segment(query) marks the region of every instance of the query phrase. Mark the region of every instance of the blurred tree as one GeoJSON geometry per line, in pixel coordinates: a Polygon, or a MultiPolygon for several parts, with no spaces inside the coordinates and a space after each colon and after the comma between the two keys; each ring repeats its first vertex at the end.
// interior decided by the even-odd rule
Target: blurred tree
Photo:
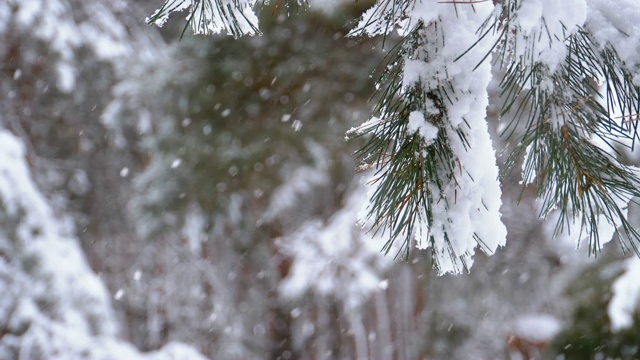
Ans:
{"type": "MultiPolygon", "coordinates": [[[[361,241],[362,231],[356,225],[352,157],[354,147],[340,136],[360,118],[373,84],[368,73],[382,58],[369,44],[345,39],[344,17],[312,12],[292,19],[278,12],[264,14],[264,27],[270,29],[263,37],[234,40],[185,37],[168,55],[119,86],[117,99],[105,110],[104,121],[113,125],[114,140],[129,128],[145,128],[146,116],[155,118],[139,141],[151,157],[148,166],[136,178],[137,194],[131,201],[138,234],[149,242],[138,245],[139,255],[134,269],[150,282],[134,282],[127,291],[126,306],[132,313],[147,314],[130,324],[131,328],[146,326],[154,339],[141,340],[144,348],[153,348],[169,339],[199,341],[204,351],[214,357],[253,358],[270,351],[272,358],[325,353],[350,354],[356,350],[340,335],[346,325],[338,320],[352,297],[362,297],[361,292],[378,291],[379,261],[376,248],[356,255],[353,241],[361,241]],[[284,299],[280,287],[283,280],[294,273],[306,284],[315,274],[297,270],[308,261],[304,245],[326,247],[334,241],[340,252],[329,248],[323,263],[340,260],[326,278],[328,288],[321,299],[302,309],[296,297],[307,294],[306,288],[284,299]],[[372,273],[361,291],[357,277],[370,267],[372,273]],[[343,271],[350,275],[343,279],[354,283],[343,290],[337,282],[343,271]],[[340,209],[348,205],[348,223],[339,218],[340,209]],[[322,237],[323,229],[332,229],[341,233],[322,237]],[[170,310],[165,304],[191,304],[170,310]],[[150,315],[160,323],[151,329],[150,315]],[[319,325],[309,333],[309,323],[319,325]]],[[[344,9],[357,14],[357,6],[344,9]]]]}
{"type": "MultiPolygon", "coordinates": [[[[0,359],[93,359],[116,358],[139,359],[204,358],[192,348],[177,343],[167,344],[158,352],[143,355],[129,343],[119,338],[119,326],[112,307],[109,294],[101,280],[88,266],[77,234],[96,234],[93,228],[101,228],[102,236],[124,223],[113,215],[98,224],[104,213],[115,214],[112,200],[103,195],[122,185],[112,179],[114,156],[129,155],[129,151],[111,148],[104,137],[105,129],[97,117],[107,103],[110,89],[126,71],[127,63],[142,61],[157,42],[154,35],[135,37],[128,34],[127,28],[138,28],[124,5],[100,1],[25,0],[0,3],[0,82],[0,202],[0,318],[0,359]],[[102,206],[88,199],[104,200],[102,206]]],[[[90,241],[85,241],[85,249],[91,249],[90,241]]],[[[82,238],[96,242],[96,236],[82,238]]]]}

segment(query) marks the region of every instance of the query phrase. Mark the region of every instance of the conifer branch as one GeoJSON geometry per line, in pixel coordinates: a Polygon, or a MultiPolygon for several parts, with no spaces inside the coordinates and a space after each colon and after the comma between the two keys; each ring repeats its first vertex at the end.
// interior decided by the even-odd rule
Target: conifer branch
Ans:
{"type": "MultiPolygon", "coordinates": [[[[379,99],[376,110],[380,118],[352,131],[351,135],[369,135],[368,142],[358,151],[357,156],[363,163],[373,165],[378,169],[371,183],[375,188],[368,216],[373,222],[375,231],[389,232],[389,240],[382,249],[386,254],[393,249],[397,239],[402,243],[397,250],[404,258],[408,258],[416,225],[422,222],[433,225],[433,205],[442,202],[447,209],[450,203],[458,200],[446,197],[444,189],[450,186],[457,187],[457,177],[463,175],[462,170],[448,139],[449,130],[458,135],[464,144],[466,135],[462,130],[449,128],[444,102],[453,97],[451,84],[443,84],[436,88],[426,88],[420,83],[408,88],[403,88],[403,71],[406,58],[429,57],[418,52],[425,51],[424,39],[436,39],[442,36],[437,23],[418,24],[389,55],[385,70],[378,81],[379,99]],[[428,143],[418,134],[408,129],[409,117],[414,110],[429,115],[425,119],[440,130],[432,143],[428,143]],[[426,103],[435,104],[438,114],[428,113],[426,103]]],[[[469,270],[464,257],[452,259],[453,263],[461,263],[464,270],[469,270]]],[[[438,52],[437,48],[427,47],[429,51],[438,52]]],[[[450,248],[449,252],[452,257],[454,253],[450,248]]],[[[435,240],[430,236],[431,244],[435,240]]]]}
{"type": "Polygon", "coordinates": [[[633,76],[609,44],[597,44],[587,28],[580,28],[562,40],[549,37],[548,41],[560,41],[565,44],[567,52],[565,60],[553,71],[535,56],[535,35],[525,44],[528,48],[520,58],[514,57],[513,48],[519,46],[511,36],[519,30],[511,23],[512,15],[518,8],[518,1],[503,1],[503,13],[494,17],[495,24],[489,25],[500,34],[496,60],[499,66],[505,65],[506,70],[500,84],[503,101],[501,116],[511,118],[503,133],[509,136],[522,132],[516,147],[506,163],[504,175],[515,168],[524,156],[523,175],[525,182],[535,182],[536,195],[543,201],[541,216],[545,217],[557,207],[560,213],[555,236],[577,220],[586,233],[591,253],[597,253],[601,248],[602,241],[599,236],[600,218],[619,229],[626,239],[633,239],[628,245],[637,252],[636,241],[640,241],[640,234],[626,220],[626,205],[633,197],[640,196],[640,180],[634,170],[615,160],[616,146],[624,145],[633,147],[634,140],[638,138],[637,121],[626,121],[639,112],[640,89],[633,83],[633,76]],[[610,149],[605,149],[592,143],[592,139],[597,139],[610,149]]]}
{"type": "MultiPolygon", "coordinates": [[[[484,95],[480,90],[470,94],[456,87],[455,76],[448,73],[451,63],[465,63],[465,71],[475,71],[490,58],[503,74],[499,80],[501,115],[507,122],[502,135],[519,139],[512,154],[508,159],[502,177],[522,162],[525,183],[534,183],[536,195],[542,200],[541,216],[545,217],[555,208],[560,212],[555,235],[577,222],[586,233],[591,253],[597,252],[601,247],[599,226],[604,222],[619,228],[620,233],[632,241],[630,245],[636,252],[640,234],[627,222],[625,205],[634,197],[640,196],[640,180],[634,169],[623,165],[616,158],[616,148],[622,144],[633,148],[638,135],[638,115],[640,111],[640,89],[634,82],[634,73],[617,54],[612,44],[599,44],[587,25],[554,23],[544,18],[525,29],[520,25],[522,0],[494,0],[495,8],[476,32],[477,40],[465,51],[442,57],[446,36],[440,18],[427,21],[413,15],[417,0],[379,0],[350,35],[385,36],[398,29],[402,39],[389,54],[378,82],[376,118],[353,130],[350,135],[368,135],[367,142],[357,154],[362,169],[375,168],[376,172],[371,184],[375,189],[370,199],[369,218],[374,224],[375,231],[388,232],[389,240],[382,251],[391,252],[397,239],[401,242],[398,253],[407,256],[416,231],[422,231],[430,243],[436,262],[443,251],[448,252],[457,269],[467,269],[468,253],[455,252],[451,244],[460,239],[450,239],[444,228],[456,222],[447,212],[457,203],[461,179],[475,181],[459,160],[472,148],[466,132],[472,128],[465,119],[452,125],[449,112],[456,112],[452,105],[467,95],[476,100],[484,95]],[[411,114],[422,114],[426,123],[437,129],[437,136],[427,140],[409,127],[411,114]],[[429,79],[406,81],[405,64],[420,62],[429,65],[429,79]],[[477,47],[482,47],[484,56],[474,57],[470,68],[466,58],[477,47]],[[436,249],[433,233],[437,233],[446,244],[436,249]],[[435,207],[442,229],[434,228],[435,207]]],[[[191,12],[188,18],[195,33],[208,33],[213,28],[238,36],[248,33],[258,33],[257,23],[245,16],[243,6],[256,0],[169,0],[147,21],[162,24],[170,12],[189,7],[191,12]]],[[[288,11],[307,4],[305,0],[275,0],[272,14],[282,7],[288,11]]],[[[469,1],[442,1],[440,6],[454,6],[457,18],[459,5],[471,5],[471,12],[481,7],[473,5],[487,0],[469,1]]],[[[483,248],[483,240],[474,232],[474,240],[483,248]]],[[[474,210],[481,211],[482,205],[474,206],[474,210]]]]}

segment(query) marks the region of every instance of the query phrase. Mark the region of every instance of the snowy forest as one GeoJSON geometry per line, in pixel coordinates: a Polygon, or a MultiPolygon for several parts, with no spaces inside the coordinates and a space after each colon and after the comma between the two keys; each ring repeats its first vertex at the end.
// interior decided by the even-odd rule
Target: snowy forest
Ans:
{"type": "Polygon", "coordinates": [[[636,145],[640,107],[640,3],[636,0],[495,0],[491,1],[383,0],[0,0],[0,360],[400,359],[640,359],[640,158],[636,145]]]}

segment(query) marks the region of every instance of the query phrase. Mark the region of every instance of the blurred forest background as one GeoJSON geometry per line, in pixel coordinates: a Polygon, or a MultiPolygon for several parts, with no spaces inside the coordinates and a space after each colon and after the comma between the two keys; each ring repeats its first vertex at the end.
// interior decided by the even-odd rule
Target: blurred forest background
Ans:
{"type": "MultiPolygon", "coordinates": [[[[614,329],[608,314],[617,284],[635,263],[613,242],[595,259],[565,239],[552,239],[553,225],[538,221],[538,210],[526,188],[520,206],[515,204],[522,190],[518,172],[503,184],[503,217],[509,232],[507,246],[490,258],[479,254],[468,276],[435,276],[427,253],[415,250],[407,262],[379,253],[385,240],[356,226],[365,192],[365,171],[357,171],[353,156],[362,139],[345,140],[344,132],[370,118],[374,72],[394,40],[345,38],[346,32],[370,2],[328,1],[291,16],[269,4],[262,10],[262,36],[241,38],[180,36],[185,23],[175,20],[161,30],[143,23],[162,0],[12,0],[0,3],[0,287],[0,359],[424,359],[639,358],[640,324],[614,329]]],[[[493,130],[501,123],[495,108],[488,109],[493,130]]],[[[509,143],[494,134],[494,145],[508,153],[509,143]]],[[[625,310],[638,320],[634,302],[625,310]]]]}

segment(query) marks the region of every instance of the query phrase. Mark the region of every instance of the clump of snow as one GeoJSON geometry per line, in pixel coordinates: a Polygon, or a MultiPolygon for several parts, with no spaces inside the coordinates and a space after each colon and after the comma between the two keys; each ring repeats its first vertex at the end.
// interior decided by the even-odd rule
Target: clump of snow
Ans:
{"type": "Polygon", "coordinates": [[[388,34],[396,30],[401,33],[403,33],[410,29],[408,21],[410,9],[408,7],[392,6],[383,6],[382,2],[378,2],[375,6],[367,10],[362,16],[362,20],[358,26],[351,31],[350,35],[359,35],[362,33],[371,37],[388,34]],[[389,21],[391,19],[395,20],[395,22],[389,21]]]}
{"type": "Polygon", "coordinates": [[[637,71],[640,66],[640,57],[637,56],[640,51],[640,25],[637,20],[640,16],[640,3],[635,0],[619,0],[614,3],[606,0],[588,0],[588,13],[586,26],[598,42],[602,48],[609,46],[613,47],[620,58],[633,72],[634,76],[633,80],[636,85],[640,86],[640,72],[637,71]]]}
{"type": "Polygon", "coordinates": [[[578,27],[583,25],[587,17],[587,5],[585,0],[567,0],[563,1],[545,0],[523,0],[520,7],[517,12],[517,18],[520,29],[526,37],[540,30],[540,26],[544,25],[549,37],[556,38],[562,41],[565,34],[575,31],[578,27]]]}
{"type": "Polygon", "coordinates": [[[438,128],[429,122],[425,120],[423,113],[418,111],[412,111],[409,116],[408,130],[411,134],[417,132],[425,141],[426,145],[430,145],[437,138],[438,132],[438,128]]]}
{"type": "Polygon", "coordinates": [[[640,259],[637,257],[632,257],[625,262],[625,272],[613,283],[612,288],[613,295],[607,309],[611,325],[612,331],[618,331],[629,328],[633,325],[633,314],[637,311],[640,300],[640,281],[638,281],[638,274],[640,274],[640,259]]]}
{"type": "Polygon", "coordinates": [[[567,52],[565,40],[569,35],[583,26],[587,18],[587,4],[585,0],[568,0],[564,1],[546,0],[523,0],[513,16],[512,25],[514,36],[512,47],[515,59],[521,59],[526,62],[530,61],[541,62],[548,66],[550,73],[554,73],[560,64],[564,62],[567,52]]]}

